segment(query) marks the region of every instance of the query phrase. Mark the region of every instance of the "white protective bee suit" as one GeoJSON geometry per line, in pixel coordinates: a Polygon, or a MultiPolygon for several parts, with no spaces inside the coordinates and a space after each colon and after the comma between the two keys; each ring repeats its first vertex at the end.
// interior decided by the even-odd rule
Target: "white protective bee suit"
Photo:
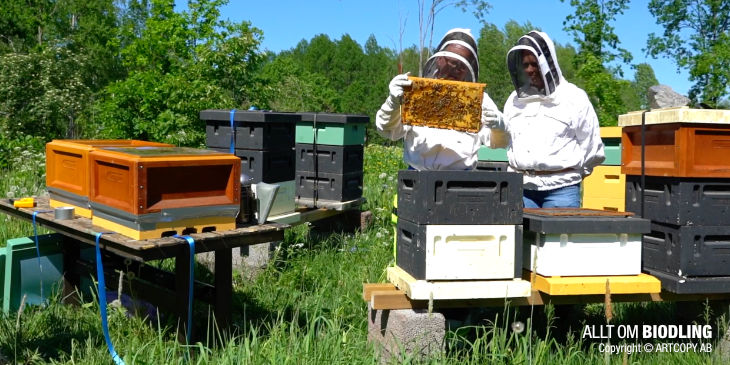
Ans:
{"type": "MultiPolygon", "coordinates": [[[[411,167],[417,170],[472,170],[477,164],[477,152],[481,144],[487,144],[489,140],[489,129],[484,127],[477,133],[473,133],[419,126],[405,125],[401,123],[400,105],[404,87],[411,85],[406,74],[395,76],[389,87],[390,94],[376,115],[376,125],[378,133],[385,138],[392,140],[404,139],[404,161],[411,167]]],[[[424,77],[454,79],[459,81],[476,82],[478,78],[478,61],[476,43],[469,30],[456,28],[447,32],[440,42],[436,53],[426,61],[424,69],[424,77]],[[438,66],[439,60],[448,59],[451,64],[458,64],[463,72],[459,76],[449,75],[443,66],[438,66]],[[469,57],[465,57],[448,50],[450,45],[457,45],[468,49],[469,57]]],[[[502,117],[496,105],[488,95],[484,92],[482,104],[482,119],[500,121],[502,117]]]]}
{"type": "Polygon", "coordinates": [[[503,123],[491,123],[490,127],[502,128],[506,131],[511,140],[507,153],[511,170],[524,173],[524,189],[529,190],[547,191],[577,184],[605,159],[603,143],[600,137],[599,121],[587,95],[584,91],[563,78],[552,41],[544,32],[531,31],[520,39],[517,45],[508,51],[507,60],[508,67],[515,89],[505,103],[503,123]],[[537,59],[544,87],[539,89],[533,85],[523,66],[523,56],[526,52],[533,54],[537,59]]]}

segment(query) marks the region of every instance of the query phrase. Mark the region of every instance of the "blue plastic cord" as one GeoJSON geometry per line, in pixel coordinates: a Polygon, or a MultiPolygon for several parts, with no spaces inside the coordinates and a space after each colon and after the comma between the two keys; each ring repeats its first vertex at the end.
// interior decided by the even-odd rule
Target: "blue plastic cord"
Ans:
{"type": "Polygon", "coordinates": [[[105,283],[104,276],[101,253],[99,244],[100,238],[104,233],[96,233],[96,266],[98,281],[98,293],[101,316],[103,333],[106,341],[109,352],[113,360],[116,365],[123,365],[125,364],[115,350],[110,338],[107,319],[107,307],[105,283]]]}
{"type": "Polygon", "coordinates": [[[41,259],[37,229],[36,217],[38,213],[46,213],[52,211],[45,210],[40,211],[34,211],[32,217],[32,221],[34,237],[35,246],[37,255],[37,259],[39,267],[40,281],[39,280],[40,286],[40,293],[41,303],[45,302],[43,291],[43,277],[41,259]]]}
{"type": "Polygon", "coordinates": [[[189,252],[190,256],[189,261],[189,272],[190,270],[189,287],[188,303],[187,328],[186,339],[188,344],[191,344],[192,322],[193,291],[194,277],[194,267],[195,243],[193,238],[187,235],[183,236],[179,235],[174,235],[173,237],[184,239],[188,242],[189,246],[189,252]]]}
{"type": "Polygon", "coordinates": [[[229,151],[231,154],[235,154],[235,132],[236,130],[234,120],[236,109],[232,109],[230,112],[230,125],[231,131],[230,144],[229,151]]]}

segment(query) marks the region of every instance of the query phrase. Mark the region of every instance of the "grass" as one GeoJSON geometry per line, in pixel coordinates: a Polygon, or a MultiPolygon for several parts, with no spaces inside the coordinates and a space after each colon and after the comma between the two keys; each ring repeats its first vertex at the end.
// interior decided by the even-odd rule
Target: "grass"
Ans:
{"type": "MultiPolygon", "coordinates": [[[[386,267],[392,263],[392,229],[390,221],[392,197],[396,190],[397,170],[403,168],[399,148],[368,145],[365,157],[364,195],[368,199],[364,208],[374,213],[373,223],[366,230],[350,235],[337,233],[325,236],[314,234],[306,224],[288,230],[270,265],[253,280],[244,272],[234,271],[234,326],[231,334],[209,333],[205,330],[210,320],[210,309],[201,305],[195,308],[196,343],[187,347],[176,341],[175,324],[163,319],[152,323],[139,317],[129,317],[123,309],[110,307],[109,320],[112,342],[127,364],[377,364],[379,351],[367,341],[367,308],[361,298],[362,282],[384,282],[386,267]]],[[[446,351],[427,359],[414,359],[403,353],[401,363],[460,364],[604,364],[661,364],[670,363],[703,364],[723,362],[716,355],[696,353],[643,353],[606,355],[598,350],[600,342],[580,338],[584,324],[605,324],[604,304],[571,307],[493,308],[480,311],[480,319],[471,326],[449,329],[446,338],[446,351]],[[514,323],[524,323],[526,328],[523,332],[513,330],[514,323]]],[[[4,314],[0,319],[0,363],[112,364],[101,330],[98,305],[91,297],[79,307],[62,305],[58,294],[44,307],[26,307],[17,313],[4,314]]],[[[669,303],[613,303],[613,324],[677,324],[679,313],[688,309],[669,303]]],[[[42,193],[43,182],[42,167],[19,168],[3,173],[0,190],[21,196],[42,193]]],[[[0,241],[33,234],[30,224],[0,216],[0,241]]],[[[699,323],[711,323],[716,334],[725,332],[716,325],[708,304],[696,306],[697,317],[687,319],[699,323]]],[[[196,268],[197,278],[205,280],[211,276],[203,266],[196,268]]],[[[158,264],[167,268],[174,267],[170,259],[158,264]]]]}

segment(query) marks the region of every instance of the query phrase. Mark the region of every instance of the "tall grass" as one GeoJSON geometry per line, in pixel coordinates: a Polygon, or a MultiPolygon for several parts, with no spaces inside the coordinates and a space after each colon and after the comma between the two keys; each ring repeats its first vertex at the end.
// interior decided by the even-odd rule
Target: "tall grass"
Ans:
{"type": "MultiPolygon", "coordinates": [[[[201,305],[196,306],[194,345],[187,346],[177,342],[175,324],[164,320],[150,321],[134,316],[130,317],[123,308],[110,307],[109,319],[112,339],[117,351],[128,364],[177,364],[182,363],[211,364],[375,364],[379,362],[377,348],[367,340],[367,308],[361,297],[362,283],[385,281],[384,269],[392,262],[392,228],[390,224],[392,197],[396,190],[397,171],[404,167],[398,147],[367,146],[365,157],[365,208],[373,212],[375,220],[366,230],[351,235],[335,233],[327,236],[314,235],[306,224],[288,230],[270,265],[253,280],[243,271],[234,271],[234,325],[231,333],[208,332],[211,309],[201,305]]],[[[417,359],[402,353],[401,363],[464,364],[593,364],[674,363],[703,364],[721,360],[707,354],[616,354],[607,357],[597,349],[599,342],[582,339],[579,332],[583,325],[605,323],[602,303],[583,307],[573,307],[571,319],[558,317],[565,315],[551,307],[517,308],[512,307],[485,309],[470,327],[452,328],[447,332],[445,351],[426,359],[417,359]],[[513,324],[520,322],[527,326],[523,332],[513,330],[513,324]]],[[[57,294],[46,307],[27,307],[20,312],[1,315],[0,323],[0,362],[36,363],[111,364],[101,330],[98,305],[91,299],[76,307],[61,305],[57,294]]],[[[674,324],[678,311],[674,305],[666,303],[615,303],[613,323],[653,323],[674,324]]],[[[0,184],[0,192],[6,193],[12,189],[19,195],[39,194],[43,186],[42,166],[30,170],[16,169],[4,172],[0,184]]],[[[0,241],[32,234],[31,225],[0,217],[0,241]]],[[[715,323],[710,315],[693,318],[698,323],[715,323]]],[[[209,280],[210,273],[195,268],[198,279],[209,280]]],[[[168,259],[161,267],[173,268],[168,259]]]]}

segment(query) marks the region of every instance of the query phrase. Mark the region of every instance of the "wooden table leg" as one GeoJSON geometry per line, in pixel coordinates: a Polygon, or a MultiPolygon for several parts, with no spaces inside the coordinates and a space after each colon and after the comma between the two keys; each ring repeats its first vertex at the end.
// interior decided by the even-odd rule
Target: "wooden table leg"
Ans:
{"type": "Polygon", "coordinates": [[[80,304],[80,300],[78,290],[80,290],[80,275],[77,269],[77,261],[80,257],[80,243],[66,236],[62,239],[63,264],[64,266],[63,275],[63,302],[69,304],[77,305],[80,304]]]}
{"type": "Polygon", "coordinates": [[[193,314],[188,312],[188,303],[190,294],[189,290],[190,276],[190,259],[189,246],[186,245],[185,248],[181,248],[176,255],[175,264],[175,291],[177,298],[175,303],[176,313],[179,317],[178,330],[178,341],[182,343],[186,343],[186,334],[188,319],[193,314]]]}
{"type": "Polygon", "coordinates": [[[232,248],[215,249],[215,311],[216,321],[220,330],[223,331],[231,326],[232,316],[232,248]]]}

